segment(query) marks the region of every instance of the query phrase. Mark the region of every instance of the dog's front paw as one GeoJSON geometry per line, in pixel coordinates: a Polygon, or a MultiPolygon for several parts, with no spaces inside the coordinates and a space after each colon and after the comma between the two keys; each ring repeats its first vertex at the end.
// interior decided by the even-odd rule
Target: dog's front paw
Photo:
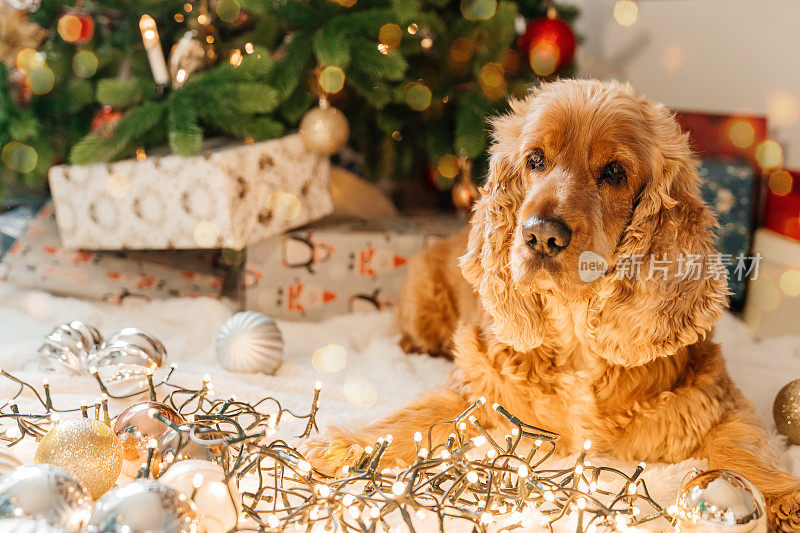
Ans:
{"type": "Polygon", "coordinates": [[[795,490],[779,496],[775,496],[767,499],[768,514],[770,522],[770,531],[785,532],[800,532],[800,490],[795,490]]]}
{"type": "Polygon", "coordinates": [[[356,442],[354,438],[340,431],[330,430],[322,434],[312,437],[301,443],[298,449],[315,469],[324,474],[331,476],[336,476],[344,465],[353,465],[362,455],[364,448],[356,442]]]}

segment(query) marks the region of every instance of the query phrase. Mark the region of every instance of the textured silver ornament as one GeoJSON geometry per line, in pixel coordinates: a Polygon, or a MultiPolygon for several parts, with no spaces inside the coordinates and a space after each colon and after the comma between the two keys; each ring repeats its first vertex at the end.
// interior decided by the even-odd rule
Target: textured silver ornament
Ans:
{"type": "Polygon", "coordinates": [[[0,478],[0,521],[10,518],[36,520],[42,521],[60,531],[71,532],[79,532],[89,518],[92,507],[92,498],[79,482],[62,469],[54,466],[42,464],[20,466],[0,478]]]}
{"type": "Polygon", "coordinates": [[[92,363],[95,356],[95,351],[103,342],[102,336],[95,327],[80,321],[73,321],[67,324],[61,324],[57,326],[45,337],[45,341],[38,351],[42,359],[42,366],[48,370],[61,370],[65,369],[75,373],[85,372],[92,363]]]}
{"type": "Polygon", "coordinates": [[[85,533],[115,533],[132,532],[193,533],[198,530],[197,516],[195,506],[189,498],[175,490],[153,480],[137,479],[130,483],[116,487],[104,495],[96,504],[89,523],[85,529],[85,533]]]}
{"type": "Polygon", "coordinates": [[[767,533],[767,521],[765,501],[759,490],[749,480],[734,472],[726,470],[712,470],[703,473],[685,483],[681,489],[677,501],[679,531],[694,531],[708,533],[767,533]]]}
{"type": "Polygon", "coordinates": [[[235,314],[227,320],[220,329],[217,338],[216,350],[220,364],[226,369],[235,372],[261,372],[273,375],[282,363],[284,343],[282,334],[275,321],[262,313],[251,311],[246,311],[235,314]]]}
{"type": "Polygon", "coordinates": [[[158,368],[162,367],[166,364],[167,356],[166,350],[162,343],[152,335],[145,331],[137,328],[124,328],[110,338],[96,351],[93,363],[101,379],[111,393],[115,395],[127,395],[142,391],[147,387],[147,376],[158,368]]]}

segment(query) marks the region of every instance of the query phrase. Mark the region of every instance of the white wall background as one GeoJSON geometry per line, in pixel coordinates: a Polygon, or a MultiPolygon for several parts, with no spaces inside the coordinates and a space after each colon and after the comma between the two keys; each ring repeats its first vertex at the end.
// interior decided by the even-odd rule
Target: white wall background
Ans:
{"type": "Polygon", "coordinates": [[[800,0],[638,0],[639,16],[634,24],[626,27],[618,24],[613,18],[614,0],[566,0],[582,9],[576,28],[585,40],[577,51],[580,76],[626,79],[647,96],[678,109],[729,113],[747,112],[770,116],[770,135],[783,146],[786,168],[800,169],[800,27],[800,0]]]}

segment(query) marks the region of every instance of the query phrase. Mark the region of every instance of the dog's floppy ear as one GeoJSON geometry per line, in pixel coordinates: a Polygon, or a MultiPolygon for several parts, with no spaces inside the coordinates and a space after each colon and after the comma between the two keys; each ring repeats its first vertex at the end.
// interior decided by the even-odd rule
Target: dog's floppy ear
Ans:
{"type": "Polygon", "coordinates": [[[713,230],[717,220],[700,198],[698,173],[688,145],[688,135],[684,134],[672,115],[662,106],[642,101],[645,119],[654,133],[651,177],[641,190],[629,225],[623,235],[615,255],[615,269],[604,280],[590,309],[588,341],[592,351],[616,365],[633,366],[643,364],[662,356],[670,356],[680,348],[694,343],[712,329],[727,303],[727,282],[719,256],[715,250],[713,230]]]}
{"type": "Polygon", "coordinates": [[[475,287],[480,296],[482,305],[491,318],[491,328],[498,340],[524,352],[541,345],[544,337],[544,311],[540,295],[519,290],[513,280],[509,263],[509,256],[516,222],[515,218],[525,194],[515,177],[521,170],[519,161],[525,160],[517,153],[523,123],[522,114],[524,103],[512,102],[512,113],[492,120],[494,143],[490,150],[489,175],[480,197],[474,206],[468,243],[466,252],[460,259],[461,270],[467,281],[475,287]]]}

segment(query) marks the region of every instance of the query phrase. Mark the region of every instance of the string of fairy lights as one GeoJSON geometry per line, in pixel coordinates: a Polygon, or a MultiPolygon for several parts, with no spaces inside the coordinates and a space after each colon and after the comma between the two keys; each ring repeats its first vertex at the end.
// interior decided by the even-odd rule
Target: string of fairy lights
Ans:
{"type": "MultiPolygon", "coordinates": [[[[307,437],[317,430],[316,416],[321,406],[321,383],[314,385],[307,414],[286,409],[277,399],[268,396],[252,403],[235,398],[215,398],[211,379],[207,375],[195,389],[175,384],[176,365],[171,365],[163,378],[155,381],[150,372],[145,391],[127,395],[113,395],[98,373],[92,372],[101,394],[93,405],[64,406],[45,380],[40,389],[8,372],[0,369],[0,378],[16,384],[16,391],[0,408],[0,424],[13,423],[0,436],[10,447],[29,439],[40,439],[69,413],[113,426],[117,419],[109,413],[109,400],[150,400],[147,416],[178,436],[168,454],[148,435],[139,435],[146,448],[145,459],[137,477],[162,479],[182,461],[199,457],[214,459],[224,470],[224,483],[234,488],[226,492],[230,505],[239,512],[238,523],[231,531],[277,531],[318,526],[327,531],[375,531],[403,523],[413,532],[433,526],[442,531],[463,522],[479,531],[539,526],[549,530],[563,521],[579,533],[605,527],[623,531],[660,518],[670,520],[670,514],[651,497],[641,476],[646,466],[640,463],[630,474],[608,466],[595,465],[587,458],[591,445],[587,440],[573,465],[555,468],[550,460],[556,450],[559,435],[526,424],[497,404],[491,407],[512,429],[503,441],[495,440],[481,425],[475,414],[489,408],[481,397],[453,420],[437,422],[426,435],[415,433],[416,461],[404,469],[385,469],[382,460],[393,439],[389,434],[367,447],[353,466],[344,469],[344,477],[332,478],[316,471],[297,448],[275,435],[286,416],[306,424],[299,438],[307,437]],[[432,440],[434,426],[443,425],[452,429],[445,442],[432,440]],[[32,397],[37,408],[22,413],[17,405],[22,397],[32,397]],[[176,422],[169,412],[178,413],[183,422],[176,422]],[[478,437],[467,438],[467,426],[473,435],[477,431],[478,437]]],[[[192,498],[203,488],[203,476],[194,476],[192,498]]]]}

